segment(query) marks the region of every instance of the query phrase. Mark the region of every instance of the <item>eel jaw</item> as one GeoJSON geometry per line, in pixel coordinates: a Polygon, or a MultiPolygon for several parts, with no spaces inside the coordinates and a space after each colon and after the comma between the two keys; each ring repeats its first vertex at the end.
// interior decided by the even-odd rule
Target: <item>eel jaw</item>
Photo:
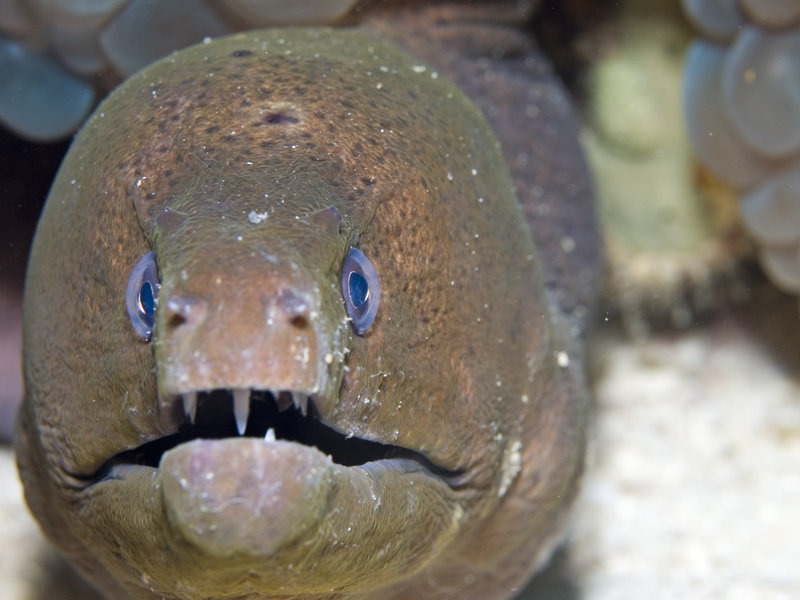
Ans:
{"type": "Polygon", "coordinates": [[[173,397],[170,403],[178,412],[182,407],[183,418],[174,432],[121,452],[107,460],[98,471],[86,479],[93,482],[127,478],[131,473],[143,467],[158,468],[164,454],[175,447],[197,439],[216,440],[241,436],[262,438],[266,443],[282,440],[315,447],[337,464],[348,467],[377,463],[373,467],[404,471],[424,471],[442,480],[452,487],[457,487],[462,474],[436,465],[423,454],[411,449],[361,438],[340,432],[324,424],[316,407],[316,395],[296,390],[223,388],[208,391],[200,390],[187,392],[173,397]]]}
{"type": "MultiPolygon", "coordinates": [[[[101,586],[117,580],[132,597],[232,598],[237,597],[285,597],[328,598],[333,590],[344,595],[393,585],[424,569],[456,542],[463,522],[468,522],[479,494],[460,485],[461,474],[442,470],[417,451],[349,436],[326,425],[317,405],[332,399],[304,389],[270,390],[252,389],[243,436],[238,433],[236,413],[244,420],[241,399],[237,411],[234,389],[188,390],[159,400],[168,415],[154,411],[153,417],[172,420],[169,428],[149,430],[156,435],[135,448],[123,446],[90,474],[67,474],[67,486],[52,485],[52,476],[34,488],[27,484],[30,505],[64,552],[75,555],[84,574],[101,586]]],[[[21,454],[29,463],[22,471],[41,479],[47,466],[30,451],[21,454]]],[[[109,598],[122,595],[116,584],[105,589],[109,598]]]]}
{"type": "Polygon", "coordinates": [[[83,531],[92,531],[99,540],[92,554],[101,566],[113,572],[126,571],[133,588],[144,580],[148,589],[169,597],[178,587],[185,598],[302,596],[312,598],[329,597],[329,591],[348,592],[373,589],[401,581],[427,565],[457,538],[462,520],[467,519],[475,495],[459,486],[461,474],[440,469],[418,451],[347,436],[323,423],[312,394],[294,390],[250,390],[246,422],[241,391],[225,388],[174,395],[173,414],[184,417],[169,434],[113,456],[78,489],[71,506],[79,506],[83,531]],[[119,540],[126,540],[124,564],[120,564],[119,540]],[[239,435],[236,412],[245,434],[239,435]]]}
{"type": "Polygon", "coordinates": [[[462,520],[468,519],[476,495],[464,487],[464,473],[445,470],[415,450],[355,437],[327,425],[320,409],[329,398],[306,389],[265,389],[254,388],[187,389],[160,399],[161,418],[170,421],[162,436],[114,455],[89,477],[84,477],[71,505],[80,507],[82,528],[102,540],[94,547],[95,560],[112,573],[124,571],[134,587],[144,580],[148,588],[170,597],[178,587],[185,598],[234,597],[329,597],[328,591],[354,592],[391,585],[426,567],[458,537],[462,520]],[[126,543],[125,565],[120,565],[119,539],[126,543]]]}

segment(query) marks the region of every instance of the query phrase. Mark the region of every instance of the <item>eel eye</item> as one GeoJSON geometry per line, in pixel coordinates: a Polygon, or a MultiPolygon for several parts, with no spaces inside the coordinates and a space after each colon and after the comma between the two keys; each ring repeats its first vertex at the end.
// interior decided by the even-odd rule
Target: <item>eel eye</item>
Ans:
{"type": "Polygon", "coordinates": [[[126,287],[126,308],[132,325],[137,334],[145,341],[149,341],[152,335],[154,324],[154,317],[158,294],[159,285],[155,256],[152,250],[141,257],[131,271],[126,287]]]}
{"type": "Polygon", "coordinates": [[[346,310],[354,330],[358,335],[363,335],[371,326],[377,312],[380,299],[380,289],[378,277],[373,266],[367,257],[358,249],[351,247],[344,260],[341,275],[341,288],[346,310]]]}

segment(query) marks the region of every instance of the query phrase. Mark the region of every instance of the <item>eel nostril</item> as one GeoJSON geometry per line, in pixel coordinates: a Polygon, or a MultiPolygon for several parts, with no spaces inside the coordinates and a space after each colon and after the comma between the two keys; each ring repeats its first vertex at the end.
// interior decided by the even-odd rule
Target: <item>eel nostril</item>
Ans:
{"type": "Polygon", "coordinates": [[[186,324],[194,324],[199,322],[202,318],[205,312],[205,302],[195,297],[188,297],[174,296],[169,299],[166,304],[166,324],[169,329],[175,329],[186,324]]]}
{"type": "Polygon", "coordinates": [[[183,325],[186,321],[185,317],[176,313],[168,315],[166,324],[169,329],[175,329],[183,325]]]}
{"type": "Polygon", "coordinates": [[[295,328],[300,329],[306,329],[309,325],[308,320],[304,314],[300,314],[290,318],[290,322],[295,328]]]}

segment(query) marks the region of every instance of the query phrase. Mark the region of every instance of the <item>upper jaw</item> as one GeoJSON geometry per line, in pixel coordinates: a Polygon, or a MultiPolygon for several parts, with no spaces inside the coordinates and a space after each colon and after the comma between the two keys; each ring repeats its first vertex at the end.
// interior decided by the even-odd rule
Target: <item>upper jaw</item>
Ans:
{"type": "Polygon", "coordinates": [[[238,437],[261,438],[267,444],[274,442],[290,442],[303,446],[303,451],[318,450],[335,464],[345,467],[356,467],[403,472],[423,472],[442,480],[450,486],[457,487],[463,482],[463,473],[448,470],[436,464],[420,452],[380,441],[364,439],[335,429],[327,424],[317,408],[321,404],[319,395],[304,390],[232,388],[189,391],[171,398],[174,425],[167,434],[111,457],[89,479],[90,483],[127,478],[140,468],[158,468],[167,453],[186,443],[203,439],[224,442],[238,437]]]}

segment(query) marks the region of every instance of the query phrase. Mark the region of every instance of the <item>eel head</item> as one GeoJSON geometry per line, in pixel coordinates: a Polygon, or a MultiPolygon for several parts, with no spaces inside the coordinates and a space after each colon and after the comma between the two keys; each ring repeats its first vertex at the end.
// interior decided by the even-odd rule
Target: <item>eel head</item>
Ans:
{"type": "Polygon", "coordinates": [[[562,411],[568,396],[554,358],[551,316],[541,288],[536,253],[494,138],[477,110],[457,90],[403,52],[364,33],[317,30],[244,33],[179,51],[130,79],[104,102],[76,139],[53,186],[38,229],[28,273],[24,316],[26,397],[20,419],[18,457],[28,503],[49,536],[97,586],[112,596],[180,598],[342,597],[405,585],[417,576],[447,582],[455,559],[484,565],[523,545],[534,550],[551,539],[580,468],[576,421],[562,411]],[[502,552],[488,531],[499,525],[508,547],[502,552]]]}

